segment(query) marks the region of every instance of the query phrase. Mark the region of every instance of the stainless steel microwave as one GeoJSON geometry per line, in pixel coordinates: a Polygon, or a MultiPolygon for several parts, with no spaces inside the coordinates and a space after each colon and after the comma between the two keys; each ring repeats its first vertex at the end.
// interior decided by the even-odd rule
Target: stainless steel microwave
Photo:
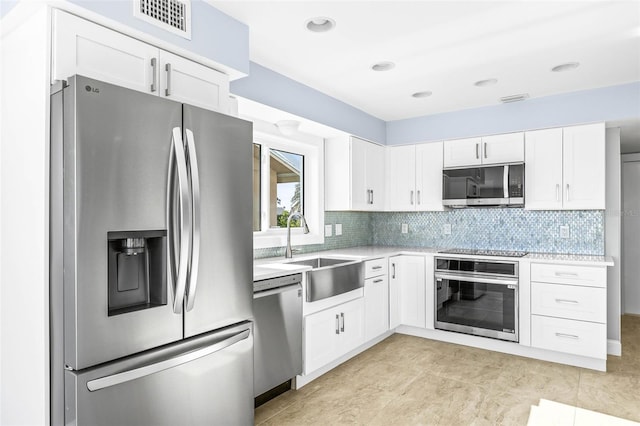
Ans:
{"type": "Polygon", "coordinates": [[[443,205],[454,208],[494,206],[524,207],[524,163],[443,169],[443,205]]]}

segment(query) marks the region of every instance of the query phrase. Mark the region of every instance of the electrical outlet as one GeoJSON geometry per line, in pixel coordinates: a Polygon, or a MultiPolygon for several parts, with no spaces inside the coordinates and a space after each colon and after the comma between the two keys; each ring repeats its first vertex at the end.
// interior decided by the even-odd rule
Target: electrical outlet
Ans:
{"type": "Polygon", "coordinates": [[[334,227],[330,224],[326,225],[325,226],[325,237],[328,237],[332,236],[332,227],[334,227]]]}
{"type": "Polygon", "coordinates": [[[401,224],[401,233],[406,234],[408,233],[408,224],[401,224]]]}
{"type": "Polygon", "coordinates": [[[451,224],[444,224],[443,227],[443,234],[446,235],[451,235],[452,229],[452,228],[451,224]]]}
{"type": "Polygon", "coordinates": [[[566,239],[570,238],[570,229],[569,225],[561,225],[560,228],[560,238],[566,239]]]}
{"type": "Polygon", "coordinates": [[[342,235],[342,224],[335,224],[335,235],[338,236],[342,235]]]}

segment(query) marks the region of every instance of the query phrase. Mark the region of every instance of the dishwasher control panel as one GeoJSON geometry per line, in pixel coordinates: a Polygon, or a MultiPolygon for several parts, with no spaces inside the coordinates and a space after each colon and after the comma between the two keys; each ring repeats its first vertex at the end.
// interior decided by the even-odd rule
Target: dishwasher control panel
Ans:
{"type": "Polygon", "coordinates": [[[254,293],[273,289],[285,286],[296,284],[302,282],[302,273],[296,273],[298,274],[289,275],[267,279],[264,280],[254,281],[253,285],[253,289],[254,293]]]}

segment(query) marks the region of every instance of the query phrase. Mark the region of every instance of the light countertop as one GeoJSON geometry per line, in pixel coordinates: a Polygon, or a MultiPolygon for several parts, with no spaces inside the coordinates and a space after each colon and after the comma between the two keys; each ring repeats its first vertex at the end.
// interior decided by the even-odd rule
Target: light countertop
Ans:
{"type": "MultiPolygon", "coordinates": [[[[286,259],[282,257],[259,259],[254,260],[254,281],[266,279],[305,271],[311,268],[306,266],[286,264],[288,260],[301,260],[319,256],[349,258],[367,260],[398,255],[436,255],[444,248],[386,246],[360,246],[355,247],[295,255],[293,259],[286,259]]],[[[566,254],[530,253],[523,257],[508,257],[465,255],[456,255],[442,254],[445,256],[463,258],[485,258],[499,260],[512,260],[525,261],[533,263],[556,263],[589,266],[610,266],[614,265],[612,257],[592,255],[566,254]]]]}

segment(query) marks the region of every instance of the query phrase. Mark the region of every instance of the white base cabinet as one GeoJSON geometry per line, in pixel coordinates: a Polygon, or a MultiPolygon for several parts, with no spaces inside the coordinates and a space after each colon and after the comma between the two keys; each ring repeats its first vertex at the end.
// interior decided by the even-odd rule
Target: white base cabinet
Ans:
{"type": "Polygon", "coordinates": [[[53,10],[52,80],[65,80],[74,75],[78,74],[139,91],[223,113],[229,113],[229,83],[228,76],[213,69],[158,48],[81,18],[59,10],[53,10]]]}
{"type": "Polygon", "coordinates": [[[531,346],[539,348],[599,359],[606,359],[607,354],[606,305],[607,307],[606,267],[582,266],[554,264],[543,264],[531,263],[531,346]]]}
{"type": "Polygon", "coordinates": [[[309,315],[304,318],[304,374],[309,374],[354,349],[365,342],[364,321],[365,312],[364,299],[359,298],[354,300],[320,312],[309,315]]]}
{"type": "Polygon", "coordinates": [[[365,261],[364,302],[365,300],[365,341],[369,341],[383,334],[389,330],[389,286],[387,264],[387,258],[365,261]]]}
{"type": "Polygon", "coordinates": [[[400,325],[405,325],[423,328],[426,326],[426,296],[425,292],[426,284],[425,256],[401,255],[389,257],[389,306],[390,328],[394,328],[400,325]]]}

